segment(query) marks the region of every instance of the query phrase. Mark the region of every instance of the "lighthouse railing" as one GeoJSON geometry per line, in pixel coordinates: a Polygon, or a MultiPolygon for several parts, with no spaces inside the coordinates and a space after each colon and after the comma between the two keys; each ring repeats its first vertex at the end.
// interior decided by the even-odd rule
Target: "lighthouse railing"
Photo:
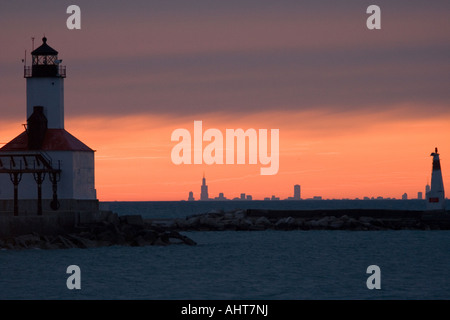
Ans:
{"type": "MultiPolygon", "coordinates": [[[[56,67],[56,72],[56,74],[53,74],[55,71],[51,72],[54,76],[64,78],[66,77],[66,66],[60,66],[62,65],[55,66],[57,65],[52,65],[52,67],[56,67]]],[[[33,66],[24,66],[24,78],[29,78],[33,77],[33,70],[33,66]]],[[[39,77],[48,76],[47,72],[37,72],[39,73],[34,75],[35,76],[39,77]]]]}
{"type": "Polygon", "coordinates": [[[32,67],[30,66],[24,66],[24,76],[25,78],[29,78],[32,77],[32,67]]]}

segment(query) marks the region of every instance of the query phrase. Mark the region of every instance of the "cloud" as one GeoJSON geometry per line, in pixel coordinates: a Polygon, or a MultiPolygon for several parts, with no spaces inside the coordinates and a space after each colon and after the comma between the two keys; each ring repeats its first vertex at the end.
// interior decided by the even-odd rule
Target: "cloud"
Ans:
{"type": "Polygon", "coordinates": [[[197,1],[193,4],[182,1],[94,1],[80,1],[83,22],[81,31],[68,31],[65,27],[65,1],[53,6],[50,1],[43,1],[40,6],[31,4],[25,11],[22,5],[11,3],[3,5],[0,26],[16,31],[4,34],[9,45],[0,53],[1,85],[5,89],[1,109],[3,118],[16,118],[24,114],[20,107],[25,95],[20,60],[32,34],[36,37],[36,46],[40,43],[41,33],[46,32],[51,45],[60,51],[60,57],[67,66],[66,93],[66,115],[71,116],[99,115],[162,114],[173,116],[202,115],[219,111],[231,114],[255,113],[270,111],[294,111],[323,110],[332,114],[341,113],[387,111],[397,106],[414,105],[406,113],[427,116],[448,113],[450,70],[448,37],[450,26],[448,1],[436,1],[432,7],[425,1],[379,1],[382,11],[382,30],[370,32],[365,27],[365,10],[370,1],[247,1],[197,1]]]}
{"type": "Polygon", "coordinates": [[[448,74],[449,68],[447,56],[450,52],[450,45],[436,45],[424,49],[420,47],[367,49],[351,48],[344,50],[268,50],[264,51],[191,54],[158,57],[150,59],[143,57],[129,61],[125,58],[99,63],[91,69],[83,67],[73,71],[77,86],[67,91],[72,105],[77,105],[77,112],[110,113],[120,114],[134,112],[138,113],[201,114],[217,111],[234,112],[256,112],[272,110],[305,110],[322,108],[336,112],[370,109],[385,110],[397,105],[413,102],[417,105],[428,105],[428,111],[447,112],[445,106],[450,97],[448,86],[450,82],[448,74]],[[99,101],[95,106],[89,106],[89,101],[99,101]],[[87,103],[76,103],[77,99],[87,103]]]}

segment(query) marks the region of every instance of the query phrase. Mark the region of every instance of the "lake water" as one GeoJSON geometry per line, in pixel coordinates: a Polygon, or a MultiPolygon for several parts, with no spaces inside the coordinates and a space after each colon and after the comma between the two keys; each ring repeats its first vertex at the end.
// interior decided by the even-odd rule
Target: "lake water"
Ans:
{"type": "MultiPolygon", "coordinates": [[[[163,247],[154,246],[142,247],[122,247],[118,246],[88,249],[0,251],[0,299],[148,299],[152,300],[199,299],[268,299],[272,300],[329,299],[450,299],[450,231],[281,231],[268,230],[262,231],[183,232],[197,242],[198,246],[174,245],[163,247]],[[78,265],[81,270],[81,290],[68,290],[66,286],[67,277],[66,270],[69,265],[78,265]],[[381,271],[381,290],[369,290],[365,283],[369,276],[366,272],[368,265],[378,265],[381,271]]],[[[119,214],[141,214],[146,217],[177,217],[204,212],[218,207],[218,203],[156,202],[128,203],[103,204],[119,214]]],[[[220,209],[252,207],[257,208],[260,202],[233,203],[219,204],[220,209]]],[[[309,205],[306,200],[303,206],[329,206],[325,201],[309,205]]],[[[375,205],[382,206],[402,206],[400,202],[375,205]]],[[[341,202],[333,207],[357,205],[341,202]]],[[[420,204],[413,201],[407,204],[417,208],[420,204]]],[[[280,202],[277,207],[294,205],[280,202]]]]}

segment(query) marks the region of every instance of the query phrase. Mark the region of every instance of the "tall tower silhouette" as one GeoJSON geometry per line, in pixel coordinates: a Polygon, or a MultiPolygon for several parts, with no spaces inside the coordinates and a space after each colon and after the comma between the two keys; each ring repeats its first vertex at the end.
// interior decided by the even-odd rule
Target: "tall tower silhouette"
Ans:
{"type": "Polygon", "coordinates": [[[295,185],[294,186],[294,194],[293,199],[298,200],[302,199],[301,198],[301,186],[297,184],[295,185]]]}
{"type": "Polygon", "coordinates": [[[432,170],[431,183],[431,187],[430,191],[426,194],[427,206],[427,210],[440,211],[445,211],[445,198],[443,182],[441,169],[439,155],[438,150],[439,149],[435,148],[435,152],[429,155],[433,157],[432,170]]]}
{"type": "Polygon", "coordinates": [[[208,185],[207,187],[206,182],[205,175],[203,175],[201,190],[200,200],[204,201],[205,200],[209,200],[208,191],[208,185]]]}

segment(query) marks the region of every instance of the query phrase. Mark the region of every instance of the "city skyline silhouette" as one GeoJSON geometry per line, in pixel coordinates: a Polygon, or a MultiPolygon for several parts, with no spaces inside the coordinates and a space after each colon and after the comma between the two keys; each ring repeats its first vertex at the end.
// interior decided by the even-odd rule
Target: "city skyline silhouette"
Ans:
{"type": "Polygon", "coordinates": [[[403,193],[400,198],[392,197],[373,196],[371,197],[365,196],[361,198],[356,197],[354,198],[343,198],[339,199],[333,198],[324,198],[319,195],[314,196],[310,198],[301,198],[301,185],[297,184],[293,185],[293,195],[283,199],[273,194],[270,196],[259,199],[253,199],[252,195],[242,192],[236,197],[227,198],[223,192],[219,192],[217,197],[209,197],[209,187],[206,183],[206,177],[204,173],[203,175],[199,199],[196,199],[193,191],[189,191],[189,195],[187,201],[255,201],[262,200],[266,201],[287,200],[401,200],[415,199],[418,200],[425,200],[427,199],[423,196],[428,194],[431,188],[429,184],[427,183],[424,188],[424,192],[419,191],[413,196],[403,193]]]}

